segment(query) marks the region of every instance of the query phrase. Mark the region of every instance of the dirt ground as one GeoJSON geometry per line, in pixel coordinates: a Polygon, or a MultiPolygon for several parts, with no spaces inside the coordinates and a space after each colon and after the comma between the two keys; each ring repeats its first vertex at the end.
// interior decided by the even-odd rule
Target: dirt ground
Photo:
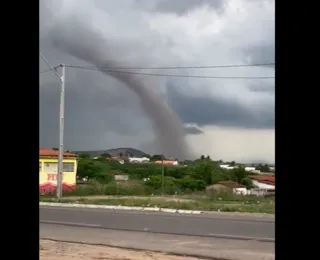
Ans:
{"type": "Polygon", "coordinates": [[[100,246],[86,245],[73,243],[57,242],[45,240],[40,240],[40,260],[76,260],[80,259],[91,260],[200,260],[197,258],[185,257],[165,255],[165,254],[151,252],[145,251],[146,252],[120,249],[104,246],[100,246]]]}

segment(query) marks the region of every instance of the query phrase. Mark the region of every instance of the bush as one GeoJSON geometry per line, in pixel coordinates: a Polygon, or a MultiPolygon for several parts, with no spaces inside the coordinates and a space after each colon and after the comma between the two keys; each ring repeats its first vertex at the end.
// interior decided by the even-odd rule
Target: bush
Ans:
{"type": "Polygon", "coordinates": [[[187,176],[183,178],[175,181],[178,187],[182,190],[196,191],[200,191],[205,190],[206,185],[204,181],[202,180],[197,180],[193,178],[191,176],[187,176]]]}

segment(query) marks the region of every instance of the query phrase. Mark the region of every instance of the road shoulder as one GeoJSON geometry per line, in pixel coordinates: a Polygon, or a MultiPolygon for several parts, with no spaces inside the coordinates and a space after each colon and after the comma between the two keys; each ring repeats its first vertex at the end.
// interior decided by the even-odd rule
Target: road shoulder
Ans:
{"type": "Polygon", "coordinates": [[[69,227],[56,225],[44,224],[40,224],[40,239],[50,239],[67,242],[73,242],[87,244],[100,245],[137,250],[146,250],[155,252],[170,253],[181,255],[203,257],[217,259],[248,260],[257,260],[261,259],[268,260],[274,260],[274,243],[270,243],[254,241],[242,241],[225,239],[179,236],[181,235],[169,235],[135,232],[119,231],[103,230],[95,228],[69,227]]]}

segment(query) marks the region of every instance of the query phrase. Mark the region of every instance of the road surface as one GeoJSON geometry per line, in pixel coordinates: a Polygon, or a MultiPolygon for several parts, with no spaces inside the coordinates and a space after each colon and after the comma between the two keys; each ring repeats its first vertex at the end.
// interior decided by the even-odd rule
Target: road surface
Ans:
{"type": "Polygon", "coordinates": [[[236,216],[232,216],[216,214],[189,215],[185,214],[175,214],[156,212],[144,212],[121,210],[90,209],[84,208],[72,208],[50,207],[40,206],[40,223],[47,224],[84,227],[113,230],[134,231],[177,235],[222,238],[274,242],[275,232],[275,223],[273,217],[236,216]]]}
{"type": "MultiPolygon", "coordinates": [[[[68,256],[67,248],[63,246],[63,242],[76,243],[81,246],[85,247],[89,245],[99,245],[105,247],[95,251],[95,255],[99,255],[94,259],[105,259],[99,254],[104,252],[109,253],[110,247],[122,248],[127,250],[127,255],[131,256],[123,259],[140,260],[145,258],[134,257],[130,253],[130,249],[142,251],[145,255],[148,252],[159,252],[184,256],[193,256],[197,259],[210,259],[251,260],[275,260],[274,248],[275,244],[267,242],[262,242],[250,240],[235,240],[207,237],[188,236],[176,235],[160,234],[144,232],[124,231],[84,227],[67,226],[52,224],[40,224],[40,238],[50,240],[59,241],[61,244],[60,250],[56,251],[51,259],[59,259],[58,256],[62,254],[68,256]]],[[[78,255],[75,259],[82,259],[78,255]]],[[[150,257],[150,259],[158,259],[155,257],[150,257]]],[[[90,259],[87,255],[84,259],[90,259]]],[[[108,259],[115,259],[113,258],[105,258],[108,259]]]]}

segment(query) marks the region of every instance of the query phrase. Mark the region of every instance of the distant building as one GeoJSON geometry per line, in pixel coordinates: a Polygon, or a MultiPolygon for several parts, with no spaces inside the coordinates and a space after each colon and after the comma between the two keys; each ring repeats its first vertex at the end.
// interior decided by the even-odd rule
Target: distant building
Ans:
{"type": "Polygon", "coordinates": [[[275,195],[275,189],[270,189],[256,188],[252,188],[254,189],[250,189],[249,192],[250,195],[261,196],[271,195],[275,195]]]}
{"type": "Polygon", "coordinates": [[[230,188],[230,190],[231,188],[234,194],[243,195],[247,195],[247,190],[246,186],[242,185],[232,181],[221,181],[219,182],[218,183],[218,184],[223,185],[230,188]]]}
{"type": "Polygon", "coordinates": [[[232,169],[237,168],[235,166],[231,166],[224,164],[226,165],[220,165],[220,168],[225,169],[231,170],[232,169]]]}
{"type": "Polygon", "coordinates": [[[149,158],[145,157],[140,158],[136,157],[129,157],[128,159],[130,163],[147,163],[151,160],[149,158]]]}
{"type": "Polygon", "coordinates": [[[245,171],[250,172],[254,171],[257,169],[254,167],[245,167],[245,169],[244,167],[245,171]]]}
{"type": "Polygon", "coordinates": [[[248,193],[248,191],[246,187],[245,186],[232,181],[221,181],[216,184],[209,186],[206,189],[206,191],[212,191],[219,194],[220,193],[231,192],[238,195],[247,195],[248,193]]]}
{"type": "Polygon", "coordinates": [[[261,171],[259,170],[253,170],[249,172],[253,173],[260,174],[261,174],[261,171]]]}
{"type": "Polygon", "coordinates": [[[268,190],[275,190],[275,178],[274,176],[266,175],[252,175],[248,177],[252,180],[253,185],[254,185],[258,188],[268,190]]]}
{"type": "Polygon", "coordinates": [[[156,164],[172,165],[179,165],[179,162],[177,161],[169,160],[165,160],[161,161],[163,160],[159,160],[154,162],[156,164]]]}
{"type": "Polygon", "coordinates": [[[129,180],[129,176],[127,175],[114,175],[115,182],[116,181],[128,181],[129,180]]]}

